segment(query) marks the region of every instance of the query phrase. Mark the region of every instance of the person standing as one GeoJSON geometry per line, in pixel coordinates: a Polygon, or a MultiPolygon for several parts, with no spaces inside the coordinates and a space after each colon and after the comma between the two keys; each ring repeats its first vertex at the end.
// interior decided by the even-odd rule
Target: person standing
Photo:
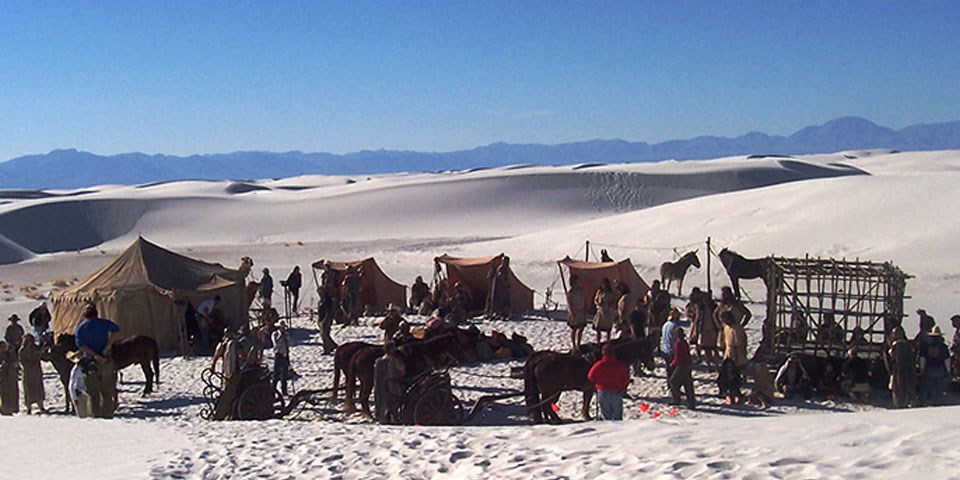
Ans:
{"type": "Polygon", "coordinates": [[[33,329],[36,339],[41,339],[48,329],[52,317],[44,301],[40,305],[30,312],[28,319],[29,323],[33,329]]]}
{"type": "Polygon", "coordinates": [[[686,398],[686,404],[689,408],[694,409],[696,404],[692,374],[692,360],[690,352],[690,344],[686,341],[683,329],[678,325],[674,329],[673,336],[675,339],[673,349],[673,355],[669,365],[672,367],[672,373],[669,378],[669,384],[672,400],[672,405],[679,405],[681,398],[680,390],[682,388],[686,398]]]}
{"type": "Polygon", "coordinates": [[[217,346],[213,356],[211,369],[216,372],[217,366],[217,362],[222,359],[221,384],[222,388],[226,388],[227,383],[233,375],[237,373],[239,365],[239,353],[240,348],[236,332],[230,329],[227,329],[221,342],[217,346]]]}
{"type": "Polygon", "coordinates": [[[954,379],[960,376],[960,315],[953,315],[951,318],[951,324],[955,329],[950,346],[951,358],[951,363],[950,371],[954,379]]]}
{"type": "Polygon", "coordinates": [[[593,325],[597,335],[597,343],[601,343],[601,333],[605,332],[607,341],[610,341],[612,327],[617,318],[616,307],[618,298],[612,287],[610,280],[605,277],[601,280],[601,285],[594,297],[594,303],[596,310],[593,325]]]}
{"type": "Polygon", "coordinates": [[[75,332],[76,345],[86,358],[96,362],[95,371],[87,372],[84,380],[90,403],[92,416],[96,418],[112,418],[116,407],[116,371],[110,350],[114,340],[113,334],[120,330],[119,326],[110,320],[99,318],[96,307],[91,304],[84,309],[84,321],[79,324],[75,332]]]}
{"type": "Polygon", "coordinates": [[[286,287],[290,293],[292,300],[291,307],[292,305],[292,311],[295,316],[298,315],[299,294],[302,284],[302,277],[299,266],[295,266],[285,281],[286,287]]]}
{"type": "Polygon", "coordinates": [[[428,285],[423,281],[422,276],[417,276],[411,288],[411,293],[409,306],[414,312],[418,312],[420,310],[423,303],[430,295],[430,290],[428,285]]]}
{"type": "Polygon", "coordinates": [[[10,323],[6,329],[4,339],[9,345],[15,355],[16,355],[21,345],[24,334],[24,329],[19,323],[20,319],[17,314],[13,314],[7,319],[10,323]]]}
{"type": "Polygon", "coordinates": [[[587,324],[585,308],[585,294],[577,275],[570,275],[570,287],[567,292],[566,299],[568,314],[567,323],[571,330],[571,341],[573,350],[579,351],[582,339],[583,332],[587,324]]]}
{"type": "Polygon", "coordinates": [[[361,297],[361,279],[360,275],[352,265],[348,265],[346,269],[342,283],[343,298],[341,300],[341,307],[345,318],[344,325],[351,325],[355,324],[360,315],[362,306],[361,297]]]}
{"type": "MultiPolygon", "coordinates": [[[[219,305],[222,297],[218,294],[213,297],[205,300],[198,305],[197,310],[201,340],[205,349],[215,342],[211,342],[211,327],[222,324],[220,320],[221,316],[219,305]]],[[[222,336],[221,332],[216,332],[212,337],[217,338],[217,343],[222,336]]]]}
{"type": "Polygon", "coordinates": [[[321,287],[318,291],[319,295],[318,308],[317,312],[322,342],[323,354],[326,355],[334,352],[337,347],[337,343],[332,339],[331,330],[333,321],[337,307],[334,300],[327,289],[321,287]]]}
{"type": "Polygon", "coordinates": [[[921,405],[937,405],[941,404],[946,387],[949,382],[949,351],[944,341],[942,333],[938,326],[934,326],[926,337],[923,345],[918,353],[922,382],[920,386],[918,400],[921,405]]]}
{"type": "Polygon", "coordinates": [[[916,375],[914,351],[910,342],[906,337],[902,327],[895,327],[891,334],[892,342],[889,352],[890,389],[894,408],[904,408],[913,403],[916,398],[916,375]]]}
{"type": "Polygon", "coordinates": [[[22,387],[24,399],[24,403],[28,414],[32,413],[32,405],[37,404],[40,412],[45,412],[44,402],[45,396],[40,354],[40,347],[36,344],[34,336],[28,333],[24,336],[22,344],[19,351],[19,360],[22,370],[22,387]]]}
{"type": "Polygon", "coordinates": [[[673,370],[673,363],[675,340],[674,334],[679,327],[679,312],[676,310],[671,310],[667,317],[667,321],[662,325],[661,334],[660,353],[665,362],[666,378],[669,389],[673,370]]]}
{"type": "Polygon", "coordinates": [[[15,352],[7,342],[4,340],[0,342],[0,414],[7,416],[12,415],[19,412],[19,367],[15,352]]]}
{"type": "Polygon", "coordinates": [[[289,375],[290,360],[289,358],[290,338],[286,323],[281,321],[278,325],[276,330],[272,333],[272,337],[274,352],[274,361],[273,384],[275,390],[279,381],[281,385],[281,391],[284,396],[288,395],[287,382],[289,375]]]}
{"type": "Polygon", "coordinates": [[[274,284],[273,279],[268,268],[264,267],[262,271],[263,275],[261,281],[259,292],[264,308],[272,307],[272,297],[274,289],[274,284]]]}
{"type": "Polygon", "coordinates": [[[406,385],[406,363],[395,341],[391,340],[384,343],[384,355],[376,360],[374,370],[374,388],[375,416],[377,421],[383,424],[394,424],[399,423],[398,412],[401,401],[402,402],[406,385]]]}
{"type": "Polygon", "coordinates": [[[630,382],[629,372],[626,364],[616,357],[613,345],[608,343],[602,347],[602,359],[594,364],[588,373],[587,377],[595,386],[602,420],[614,420],[618,421],[623,419],[623,397],[630,382]]]}

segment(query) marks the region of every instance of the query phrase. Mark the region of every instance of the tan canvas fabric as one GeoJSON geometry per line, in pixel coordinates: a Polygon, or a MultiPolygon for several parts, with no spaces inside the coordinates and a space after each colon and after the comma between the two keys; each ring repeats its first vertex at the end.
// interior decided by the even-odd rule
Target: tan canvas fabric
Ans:
{"type": "Polygon", "coordinates": [[[388,305],[392,303],[401,307],[406,305],[406,286],[388,277],[379,266],[374,258],[370,257],[365,259],[345,262],[339,262],[319,260],[312,264],[313,269],[321,269],[325,263],[329,263],[332,268],[339,273],[341,278],[347,267],[351,266],[358,270],[362,267],[361,284],[361,300],[364,307],[371,307],[377,311],[385,311],[388,305]]]}
{"type": "MultiPolygon", "coordinates": [[[[492,257],[472,258],[463,258],[453,257],[446,254],[436,258],[437,261],[446,266],[448,286],[448,291],[452,291],[454,283],[460,282],[480,306],[484,305],[490,290],[492,274],[505,256],[502,252],[501,254],[492,257]]],[[[533,290],[518,279],[512,269],[509,269],[510,295],[511,308],[517,315],[533,310],[533,290]]]]}
{"type": "Polygon", "coordinates": [[[633,299],[642,298],[649,289],[648,285],[637,272],[628,258],[615,262],[588,262],[574,260],[566,256],[559,264],[567,267],[570,274],[577,275],[584,294],[584,311],[590,314],[594,314],[596,310],[593,301],[596,292],[599,288],[603,278],[609,278],[616,292],[617,284],[625,282],[630,288],[630,294],[633,299]]]}
{"type": "Polygon", "coordinates": [[[169,251],[140,237],[110,263],[78,284],[56,292],[53,297],[53,328],[56,333],[73,333],[82,319],[82,311],[86,303],[91,302],[97,307],[101,317],[108,318],[121,326],[120,337],[138,334],[150,336],[156,340],[163,351],[175,349],[179,343],[184,320],[184,304],[174,303],[180,300],[190,301],[194,306],[218,293],[222,298],[220,308],[230,325],[236,327],[247,320],[247,311],[244,299],[245,280],[241,272],[215,264],[200,261],[169,251]]]}

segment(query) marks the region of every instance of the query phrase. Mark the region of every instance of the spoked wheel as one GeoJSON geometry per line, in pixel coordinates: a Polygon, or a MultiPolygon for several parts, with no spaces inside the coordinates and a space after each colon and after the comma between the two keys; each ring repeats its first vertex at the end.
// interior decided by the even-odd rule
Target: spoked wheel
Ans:
{"type": "Polygon", "coordinates": [[[433,389],[424,393],[416,403],[414,409],[413,420],[414,424],[421,425],[441,426],[458,425],[462,424],[462,407],[456,397],[448,389],[433,389]]]}
{"type": "Polygon", "coordinates": [[[269,383],[257,383],[245,389],[238,399],[236,409],[236,417],[240,420],[267,420],[277,417],[277,411],[275,406],[280,399],[275,390],[269,383]]]}

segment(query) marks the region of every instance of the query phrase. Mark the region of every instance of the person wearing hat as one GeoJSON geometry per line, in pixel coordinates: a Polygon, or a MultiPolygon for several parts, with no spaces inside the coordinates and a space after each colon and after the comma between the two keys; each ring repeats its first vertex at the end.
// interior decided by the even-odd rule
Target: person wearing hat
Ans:
{"type": "Polygon", "coordinates": [[[602,347],[602,358],[592,366],[587,375],[588,379],[595,385],[600,411],[600,419],[605,420],[613,420],[618,421],[623,419],[623,397],[630,382],[628,366],[615,355],[615,349],[612,344],[608,343],[602,347]]]}
{"type": "Polygon", "coordinates": [[[13,314],[7,319],[10,323],[6,329],[4,339],[15,352],[19,349],[25,332],[23,328],[19,323],[20,319],[17,314],[13,314]]]}
{"type": "Polygon", "coordinates": [[[383,337],[385,343],[394,337],[394,336],[399,329],[401,322],[404,322],[404,318],[401,316],[399,307],[391,303],[388,307],[386,314],[379,324],[379,328],[383,331],[383,337]]]}
{"type": "Polygon", "coordinates": [[[84,381],[89,399],[92,416],[96,418],[111,418],[116,408],[116,370],[112,359],[110,350],[114,340],[113,334],[120,330],[119,326],[110,320],[99,318],[96,307],[90,303],[84,310],[84,319],[78,326],[75,332],[76,345],[85,358],[90,359],[96,362],[95,371],[87,372],[84,381]]]}
{"type": "Polygon", "coordinates": [[[926,337],[925,342],[919,352],[919,362],[922,379],[918,398],[920,405],[932,404],[938,406],[941,402],[947,385],[949,381],[949,351],[946,345],[941,331],[938,326],[934,326],[926,337]]]}
{"type": "Polygon", "coordinates": [[[283,283],[284,287],[288,290],[291,296],[291,307],[294,315],[298,315],[299,296],[302,283],[302,277],[299,266],[295,266],[294,268],[283,283]]]}
{"type": "Polygon", "coordinates": [[[274,287],[273,279],[268,268],[264,267],[262,271],[263,275],[260,284],[259,293],[261,297],[261,301],[264,305],[264,307],[268,307],[272,305],[272,298],[274,287]]]}

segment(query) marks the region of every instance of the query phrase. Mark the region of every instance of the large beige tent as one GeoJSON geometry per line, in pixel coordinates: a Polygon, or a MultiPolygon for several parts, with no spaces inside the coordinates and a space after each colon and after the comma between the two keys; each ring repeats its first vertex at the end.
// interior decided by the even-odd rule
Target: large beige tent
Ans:
{"type": "MultiPolygon", "coordinates": [[[[460,282],[477,304],[476,306],[482,309],[491,289],[493,274],[503,258],[508,258],[502,253],[492,257],[472,258],[463,258],[453,257],[446,254],[435,258],[435,262],[446,266],[447,291],[452,293],[454,284],[460,282]]],[[[512,270],[508,268],[510,291],[510,302],[511,310],[516,314],[522,314],[533,310],[534,300],[533,290],[518,279],[512,270]]]]}
{"type": "Polygon", "coordinates": [[[164,352],[180,347],[185,326],[185,300],[195,305],[218,294],[222,297],[220,308],[229,326],[235,327],[247,321],[247,312],[244,294],[246,272],[196,260],[167,250],[140,237],[123,252],[107,265],[80,283],[55,293],[53,297],[53,326],[56,333],[73,333],[82,319],[82,310],[87,303],[93,303],[98,309],[100,316],[114,321],[121,327],[121,337],[136,334],[146,335],[155,339],[164,352]]]}
{"type": "MultiPolygon", "coordinates": [[[[402,308],[406,303],[406,286],[388,277],[379,266],[373,256],[362,260],[342,262],[319,260],[312,264],[315,273],[325,268],[329,268],[336,272],[338,285],[341,282],[348,266],[351,266],[359,272],[361,281],[361,289],[360,294],[362,304],[365,310],[372,312],[384,312],[391,303],[402,308]]],[[[343,296],[342,284],[338,295],[343,296]]]]}
{"type": "MultiPolygon", "coordinates": [[[[615,289],[619,283],[626,283],[630,288],[630,292],[633,298],[640,298],[648,293],[649,287],[636,270],[629,259],[624,259],[617,262],[590,262],[573,260],[568,256],[557,263],[562,266],[567,266],[569,274],[578,276],[580,285],[584,292],[585,310],[589,315],[595,312],[594,295],[599,288],[603,278],[609,278],[615,289]]],[[[564,281],[565,290],[567,288],[566,277],[564,281]]]]}

